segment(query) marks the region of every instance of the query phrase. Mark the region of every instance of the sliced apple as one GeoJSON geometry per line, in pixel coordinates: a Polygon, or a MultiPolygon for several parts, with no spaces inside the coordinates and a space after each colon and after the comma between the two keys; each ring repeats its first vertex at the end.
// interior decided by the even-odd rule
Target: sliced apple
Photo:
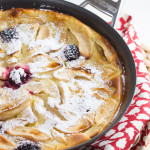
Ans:
{"type": "Polygon", "coordinates": [[[35,94],[39,93],[43,90],[42,83],[41,82],[31,81],[24,85],[24,87],[30,92],[28,93],[35,94]]]}
{"type": "Polygon", "coordinates": [[[57,142],[62,143],[66,144],[66,139],[64,134],[57,131],[53,129],[51,133],[54,140],[59,141],[57,142]]]}
{"type": "Polygon", "coordinates": [[[53,76],[57,79],[65,81],[69,81],[71,79],[78,77],[84,78],[90,80],[93,76],[93,74],[89,71],[91,70],[84,68],[80,67],[74,68],[76,67],[72,68],[60,69],[54,72],[53,76]]]}
{"type": "Polygon", "coordinates": [[[42,54],[38,54],[32,57],[27,61],[30,69],[31,73],[42,72],[46,72],[55,70],[61,67],[62,67],[62,63],[57,62],[57,61],[52,58],[48,58],[50,57],[47,55],[42,54]]]}
{"type": "Polygon", "coordinates": [[[1,90],[1,97],[0,114],[0,120],[4,120],[12,117],[16,115],[26,108],[29,104],[29,96],[27,91],[25,90],[20,89],[16,90],[8,89],[3,89],[5,90],[1,90]]]}
{"type": "Polygon", "coordinates": [[[48,79],[44,79],[42,80],[41,81],[42,85],[42,89],[45,93],[50,94],[51,97],[58,97],[59,95],[59,90],[56,84],[52,81],[48,79]]]}
{"type": "Polygon", "coordinates": [[[45,133],[44,133],[39,130],[35,128],[29,127],[16,127],[14,128],[9,130],[9,129],[5,132],[8,134],[14,136],[19,136],[27,139],[32,140],[43,142],[49,140],[50,140],[50,136],[45,133]]]}
{"type": "Polygon", "coordinates": [[[89,37],[89,34],[87,30],[85,28],[85,30],[74,28],[69,28],[70,32],[72,32],[72,33],[76,38],[77,39],[80,53],[85,57],[88,58],[90,57],[92,53],[92,49],[91,40],[89,37]]]}
{"type": "Polygon", "coordinates": [[[4,137],[5,136],[0,135],[0,150],[11,150],[15,148],[16,146],[16,145],[4,137]]]}
{"type": "Polygon", "coordinates": [[[62,126],[61,124],[56,125],[56,127],[55,128],[59,131],[65,133],[71,133],[80,132],[85,130],[89,128],[90,128],[93,123],[94,122],[90,122],[92,121],[87,118],[89,117],[83,117],[85,118],[81,117],[83,118],[76,120],[71,120],[73,121],[73,125],[68,125],[70,124],[70,120],[69,120],[65,122],[64,121],[62,126]]]}
{"type": "Polygon", "coordinates": [[[40,26],[38,34],[36,40],[42,40],[49,37],[50,35],[50,31],[48,26],[43,25],[41,26],[40,26]]]}

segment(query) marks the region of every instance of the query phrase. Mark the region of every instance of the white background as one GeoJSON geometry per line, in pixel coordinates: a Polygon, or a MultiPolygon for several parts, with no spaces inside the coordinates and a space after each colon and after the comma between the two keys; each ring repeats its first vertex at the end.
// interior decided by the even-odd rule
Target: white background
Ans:
{"type": "Polygon", "coordinates": [[[150,0],[124,0],[123,4],[120,15],[121,13],[125,13],[130,14],[133,16],[134,25],[136,29],[140,39],[142,43],[146,48],[150,49],[150,0]]]}
{"type": "MultiPolygon", "coordinates": [[[[143,44],[146,49],[150,49],[150,0],[122,0],[122,6],[120,11],[119,16],[126,14],[132,15],[133,19],[134,26],[137,32],[142,44],[143,44]]],[[[85,0],[68,0],[66,1],[72,2],[76,4],[79,4],[83,2],[85,0]]]]}

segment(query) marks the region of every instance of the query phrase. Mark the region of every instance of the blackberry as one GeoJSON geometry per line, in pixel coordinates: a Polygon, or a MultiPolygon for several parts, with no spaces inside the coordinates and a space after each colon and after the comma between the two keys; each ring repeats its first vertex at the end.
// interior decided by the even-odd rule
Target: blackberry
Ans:
{"type": "Polygon", "coordinates": [[[89,112],[90,110],[91,109],[87,109],[86,112],[89,112]]]}
{"type": "Polygon", "coordinates": [[[29,70],[25,69],[24,70],[25,74],[26,72],[26,76],[21,76],[22,85],[23,84],[24,84],[28,82],[31,78],[31,74],[29,70]]]}
{"type": "Polygon", "coordinates": [[[3,44],[5,42],[7,42],[7,43],[12,41],[12,39],[18,39],[18,34],[15,28],[8,28],[10,29],[6,29],[0,32],[0,36],[2,40],[3,44]]]}
{"type": "Polygon", "coordinates": [[[8,83],[7,82],[6,87],[8,87],[7,84],[10,84],[10,86],[14,88],[15,89],[17,89],[21,87],[21,83],[16,84],[15,81],[14,81],[10,78],[9,77],[8,83]]]}
{"type": "Polygon", "coordinates": [[[75,60],[79,58],[80,54],[79,50],[77,46],[73,44],[71,45],[72,44],[68,45],[67,45],[64,51],[64,54],[66,58],[68,61],[75,60]]]}
{"type": "Polygon", "coordinates": [[[41,148],[36,144],[32,142],[26,141],[22,142],[21,142],[17,148],[14,150],[41,150],[41,148]]]}

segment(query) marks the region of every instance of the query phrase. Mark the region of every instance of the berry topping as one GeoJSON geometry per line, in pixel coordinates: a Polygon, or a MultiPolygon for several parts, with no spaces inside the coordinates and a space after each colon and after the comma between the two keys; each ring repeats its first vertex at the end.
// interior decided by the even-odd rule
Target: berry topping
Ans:
{"type": "Polygon", "coordinates": [[[22,68],[18,66],[12,69],[11,70],[9,73],[8,78],[5,82],[5,85],[3,85],[9,88],[17,89],[20,88],[21,85],[26,83],[31,78],[31,74],[29,70],[25,68],[22,68]]]}
{"type": "Polygon", "coordinates": [[[41,148],[36,144],[32,142],[26,141],[23,142],[22,141],[16,149],[17,150],[41,150],[41,148]]]}
{"type": "Polygon", "coordinates": [[[0,124],[0,131],[2,128],[2,124],[0,124]]]}
{"type": "Polygon", "coordinates": [[[7,43],[12,41],[12,39],[18,39],[18,34],[15,28],[8,28],[10,29],[6,29],[0,32],[0,36],[2,40],[2,42],[7,42],[7,43]]]}
{"type": "Polygon", "coordinates": [[[79,58],[80,54],[78,47],[75,45],[70,45],[72,44],[68,45],[67,45],[65,49],[64,54],[68,61],[75,60],[79,58]]]}
{"type": "Polygon", "coordinates": [[[86,112],[89,112],[90,110],[91,109],[87,109],[86,112]]]}

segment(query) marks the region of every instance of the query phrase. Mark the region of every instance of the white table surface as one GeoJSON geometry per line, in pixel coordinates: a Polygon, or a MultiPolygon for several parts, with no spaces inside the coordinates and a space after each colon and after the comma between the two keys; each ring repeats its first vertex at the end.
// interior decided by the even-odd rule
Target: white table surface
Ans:
{"type": "Polygon", "coordinates": [[[125,13],[130,14],[133,16],[134,25],[140,39],[143,45],[148,49],[150,49],[150,0],[124,0],[123,6],[121,10],[121,13],[125,13]]]}
{"type": "MultiPolygon", "coordinates": [[[[132,16],[133,18],[133,20],[134,26],[137,32],[142,44],[143,44],[146,49],[150,49],[150,0],[122,0],[122,6],[119,15],[120,17],[123,14],[128,14],[132,16]]],[[[65,0],[74,3],[79,5],[79,4],[83,2],[85,0],[65,0]]]]}

